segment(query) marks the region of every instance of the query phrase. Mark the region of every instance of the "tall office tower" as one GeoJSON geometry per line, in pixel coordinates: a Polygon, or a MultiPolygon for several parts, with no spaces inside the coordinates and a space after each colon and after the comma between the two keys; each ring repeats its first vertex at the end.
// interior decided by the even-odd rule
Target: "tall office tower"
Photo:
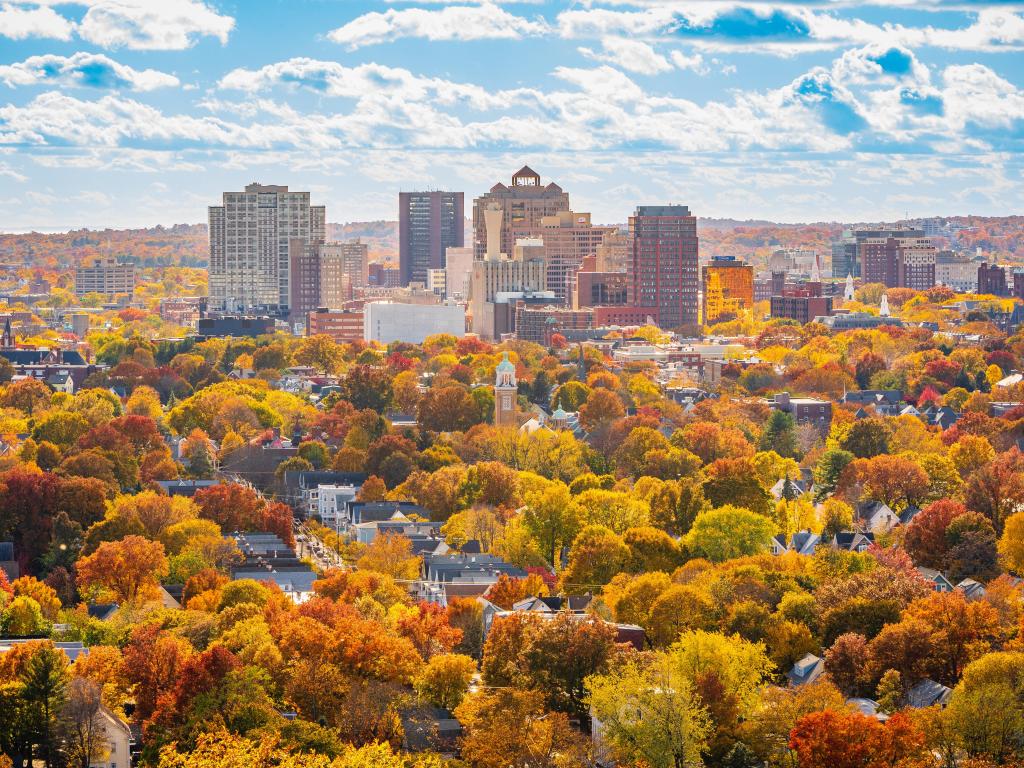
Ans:
{"type": "Polygon", "coordinates": [[[486,193],[475,199],[473,204],[474,254],[475,259],[482,259],[487,248],[487,229],[483,211],[490,206],[497,204],[502,212],[502,224],[500,233],[499,252],[511,255],[517,238],[531,236],[531,232],[540,225],[541,218],[569,210],[569,196],[556,184],[552,183],[542,186],[539,175],[526,165],[513,175],[511,187],[498,182],[486,193]]]}
{"type": "Polygon", "coordinates": [[[323,241],[325,237],[326,217],[324,206],[310,206],[310,192],[294,192],[283,186],[254,183],[246,186],[244,192],[224,192],[221,206],[210,206],[209,213],[210,261],[209,270],[209,288],[211,304],[215,309],[244,310],[256,308],[280,311],[287,309],[290,299],[290,243],[294,239],[310,242],[323,241]]]}
{"type": "Polygon", "coordinates": [[[292,240],[290,250],[290,314],[293,321],[305,322],[308,313],[318,308],[342,308],[345,302],[352,299],[356,288],[363,287],[367,284],[367,245],[358,240],[350,242],[309,243],[297,238],[292,240]]]}
{"type": "Polygon", "coordinates": [[[483,259],[473,260],[470,281],[470,310],[473,332],[488,340],[499,340],[502,334],[515,332],[514,302],[518,297],[543,295],[549,303],[554,301],[553,293],[546,291],[546,268],[543,243],[538,239],[521,238],[513,247],[511,255],[500,252],[503,212],[502,205],[494,203],[483,212],[487,229],[486,236],[487,248],[483,259]]]}
{"type": "Polygon", "coordinates": [[[742,311],[752,309],[754,299],[753,266],[731,256],[717,256],[702,268],[703,320],[705,324],[719,321],[727,316],[733,318],[737,317],[742,311]]]}
{"type": "Polygon", "coordinates": [[[916,290],[926,290],[934,286],[937,249],[930,239],[920,236],[906,236],[905,232],[900,236],[872,237],[859,240],[859,246],[862,279],[866,283],[881,283],[889,287],[907,287],[916,290]]]}
{"type": "Polygon", "coordinates": [[[685,325],[696,325],[698,321],[698,239],[696,229],[696,219],[687,206],[668,205],[664,206],[639,206],[629,220],[630,232],[633,236],[633,300],[637,306],[649,307],[661,328],[672,329],[685,325]]]}
{"type": "Polygon", "coordinates": [[[544,245],[544,256],[547,266],[547,287],[554,292],[559,302],[568,303],[574,287],[573,280],[585,257],[595,254],[606,235],[613,235],[617,231],[615,227],[591,225],[591,214],[568,211],[560,211],[554,215],[542,217],[538,226],[530,231],[529,236],[542,238],[544,245]]]}
{"type": "Polygon", "coordinates": [[[450,247],[461,247],[464,243],[464,192],[427,191],[423,192],[403,192],[399,194],[399,258],[402,284],[407,285],[411,282],[427,283],[427,269],[444,269],[446,249],[450,247]]]}
{"type": "MultiPolygon", "coordinates": [[[[832,276],[838,278],[845,278],[847,274],[852,274],[856,278],[865,276],[861,274],[862,264],[862,244],[868,240],[883,240],[890,237],[924,237],[924,230],[899,227],[872,229],[852,229],[844,230],[840,238],[832,243],[832,276]]],[[[864,282],[873,282],[865,279],[864,282]]]]}

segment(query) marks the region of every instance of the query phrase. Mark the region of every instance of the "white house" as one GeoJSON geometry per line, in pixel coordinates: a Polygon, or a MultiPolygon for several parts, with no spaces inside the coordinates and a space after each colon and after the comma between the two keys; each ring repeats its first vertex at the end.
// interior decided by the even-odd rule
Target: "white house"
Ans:
{"type": "Polygon", "coordinates": [[[101,728],[106,740],[105,750],[106,754],[104,759],[90,762],[90,768],[129,768],[131,763],[130,749],[131,735],[130,729],[127,723],[104,706],[99,709],[99,716],[102,723],[101,728]]]}
{"type": "Polygon", "coordinates": [[[355,500],[358,490],[354,485],[339,485],[326,484],[317,486],[315,494],[311,492],[309,496],[309,504],[316,504],[316,512],[320,517],[323,525],[332,528],[347,528],[349,522],[347,507],[348,502],[355,500]]]}

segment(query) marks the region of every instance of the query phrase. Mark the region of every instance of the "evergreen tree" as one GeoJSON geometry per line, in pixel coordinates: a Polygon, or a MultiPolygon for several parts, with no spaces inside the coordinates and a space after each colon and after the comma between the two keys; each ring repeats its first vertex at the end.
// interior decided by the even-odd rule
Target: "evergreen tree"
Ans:
{"type": "Polygon", "coordinates": [[[761,437],[759,449],[763,451],[773,451],[786,458],[796,458],[798,453],[795,430],[795,422],[791,414],[776,410],[770,416],[761,437]]]}

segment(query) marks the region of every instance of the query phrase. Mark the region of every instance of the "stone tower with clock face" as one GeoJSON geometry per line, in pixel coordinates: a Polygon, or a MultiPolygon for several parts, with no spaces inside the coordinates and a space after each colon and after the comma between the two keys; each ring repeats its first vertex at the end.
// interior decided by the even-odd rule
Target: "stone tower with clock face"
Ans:
{"type": "Polygon", "coordinates": [[[502,362],[496,367],[496,378],[494,387],[495,403],[495,415],[494,422],[496,426],[518,426],[517,411],[517,395],[518,391],[514,365],[509,359],[505,351],[502,362]]]}

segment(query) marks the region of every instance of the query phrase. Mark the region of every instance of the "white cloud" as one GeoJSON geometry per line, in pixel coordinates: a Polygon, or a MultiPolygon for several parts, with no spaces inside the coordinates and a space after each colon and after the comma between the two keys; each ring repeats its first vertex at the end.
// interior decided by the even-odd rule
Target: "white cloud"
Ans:
{"type": "Polygon", "coordinates": [[[519,39],[526,36],[543,34],[548,31],[548,25],[541,19],[530,19],[509,13],[493,3],[487,2],[476,6],[449,6],[435,10],[416,8],[367,13],[330,32],[328,38],[353,50],[364,46],[393,41],[400,38],[414,37],[437,41],[444,40],[519,39]]]}
{"type": "Polygon", "coordinates": [[[601,39],[602,51],[597,51],[584,47],[578,49],[580,53],[589,58],[614,65],[622,69],[640,74],[653,75],[672,70],[672,65],[664,56],[656,52],[654,48],[646,43],[621,37],[606,37],[601,39]]]}
{"type": "Polygon", "coordinates": [[[0,6],[0,35],[17,40],[36,37],[64,40],[70,39],[73,27],[70,22],[50,8],[38,6],[28,7],[5,3],[0,6]]]}
{"type": "Polygon", "coordinates": [[[4,162],[0,162],[0,177],[6,177],[18,182],[24,182],[29,178],[17,171],[8,164],[4,162]]]}
{"type": "Polygon", "coordinates": [[[710,71],[705,62],[703,57],[699,52],[692,55],[687,55],[678,50],[673,50],[670,55],[672,63],[678,68],[682,70],[691,70],[699,74],[706,74],[710,71]]]}
{"type": "Polygon", "coordinates": [[[141,50],[181,50],[191,47],[199,37],[212,36],[225,43],[234,26],[234,19],[217,11],[203,0],[15,0],[0,5],[0,35],[19,39],[27,37],[46,37],[69,40],[73,31],[83,40],[105,48],[125,48],[141,50]],[[55,11],[53,6],[85,8],[84,14],[77,23],[55,11]]]}
{"type": "Polygon", "coordinates": [[[559,36],[568,39],[591,39],[614,35],[648,41],[679,41],[681,22],[704,33],[684,37],[690,45],[706,52],[756,52],[786,57],[854,45],[900,45],[913,48],[934,47],[951,50],[1009,52],[1024,50],[1024,18],[1017,3],[1006,7],[964,6],[958,9],[975,17],[968,25],[956,28],[885,23],[881,25],[839,14],[843,7],[840,3],[798,4],[694,0],[684,0],[679,2],[627,3],[632,6],[650,6],[626,10],[594,7],[572,8],[557,15],[556,26],[559,36]],[[714,21],[728,15],[742,12],[741,23],[734,25],[740,32],[730,33],[727,28],[710,35],[714,21]],[[765,26],[757,35],[755,20],[765,19],[765,26]],[[772,29],[772,21],[785,22],[778,25],[789,28],[772,29]]]}
{"type": "Polygon", "coordinates": [[[103,88],[126,88],[138,91],[146,91],[179,85],[179,80],[175,76],[152,69],[138,70],[115,61],[104,55],[80,52],[70,56],[48,55],[33,56],[21,62],[0,66],[0,81],[11,87],[36,85],[57,82],[63,85],[84,86],[103,88]]]}
{"type": "Polygon", "coordinates": [[[83,39],[106,48],[124,47],[143,50],[179,50],[189,48],[198,37],[209,36],[216,37],[222,44],[226,43],[234,25],[234,18],[219,13],[201,0],[86,0],[89,7],[78,28],[78,33],[83,39]]]}

